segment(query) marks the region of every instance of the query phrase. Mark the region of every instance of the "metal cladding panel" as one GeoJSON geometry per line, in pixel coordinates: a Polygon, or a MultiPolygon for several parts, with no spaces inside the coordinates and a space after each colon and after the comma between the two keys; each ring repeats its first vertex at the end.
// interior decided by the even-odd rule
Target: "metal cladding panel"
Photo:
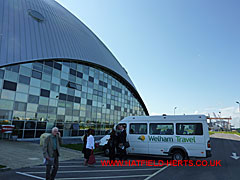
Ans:
{"type": "Polygon", "coordinates": [[[29,61],[41,59],[50,59],[61,58],[81,60],[97,64],[112,70],[121,76],[126,80],[134,87],[132,82],[123,68],[111,53],[99,39],[82,23],[78,19],[56,2],[52,0],[0,0],[0,12],[1,18],[0,25],[1,39],[0,62],[0,67],[9,64],[29,61]],[[44,16],[44,20],[42,22],[38,22],[27,13],[29,9],[35,10],[39,12],[44,16]]]}
{"type": "Polygon", "coordinates": [[[124,69],[112,54],[100,40],[78,19],[54,0],[0,0],[0,67],[7,65],[35,60],[56,59],[72,59],[95,64],[110,70],[115,73],[120,77],[127,81],[133,91],[139,98],[145,108],[145,106],[134,85],[124,69]],[[29,10],[35,10],[44,16],[44,21],[38,21],[29,15],[29,10]]]}

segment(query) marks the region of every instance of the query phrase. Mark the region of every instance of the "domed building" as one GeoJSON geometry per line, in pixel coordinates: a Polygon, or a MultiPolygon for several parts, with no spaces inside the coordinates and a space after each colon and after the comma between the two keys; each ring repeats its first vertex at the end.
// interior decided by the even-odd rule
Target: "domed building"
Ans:
{"type": "Polygon", "coordinates": [[[116,123],[126,116],[139,115],[148,115],[147,109],[144,103],[130,78],[125,70],[113,55],[91,30],[72,14],[54,0],[0,0],[0,124],[13,124],[19,131],[19,138],[39,138],[41,134],[50,130],[53,126],[57,126],[64,136],[78,136],[83,135],[85,130],[91,127],[95,129],[96,135],[102,135],[116,123]]]}

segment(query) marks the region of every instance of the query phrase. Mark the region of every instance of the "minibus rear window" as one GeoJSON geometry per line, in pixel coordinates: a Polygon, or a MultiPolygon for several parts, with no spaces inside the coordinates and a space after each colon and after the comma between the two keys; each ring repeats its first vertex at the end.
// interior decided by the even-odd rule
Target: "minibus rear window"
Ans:
{"type": "Polygon", "coordinates": [[[179,135],[203,135],[203,128],[201,123],[177,123],[176,126],[176,134],[179,135]]]}
{"type": "Polygon", "coordinates": [[[147,134],[147,124],[145,123],[132,123],[131,122],[130,127],[129,133],[132,134],[147,134]]]}

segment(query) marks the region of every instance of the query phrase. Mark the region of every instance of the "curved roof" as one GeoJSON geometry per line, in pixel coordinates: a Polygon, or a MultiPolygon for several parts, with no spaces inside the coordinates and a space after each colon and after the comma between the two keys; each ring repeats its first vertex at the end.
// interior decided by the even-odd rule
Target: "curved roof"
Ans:
{"type": "Polygon", "coordinates": [[[77,18],[54,0],[14,0],[8,1],[4,0],[0,0],[0,67],[12,64],[32,61],[50,59],[69,59],[83,62],[98,66],[112,73],[120,79],[127,85],[143,106],[146,114],[148,114],[147,110],[133,83],[129,77],[126,71],[107,48],[96,36],[93,32],[89,29],[77,18]]]}

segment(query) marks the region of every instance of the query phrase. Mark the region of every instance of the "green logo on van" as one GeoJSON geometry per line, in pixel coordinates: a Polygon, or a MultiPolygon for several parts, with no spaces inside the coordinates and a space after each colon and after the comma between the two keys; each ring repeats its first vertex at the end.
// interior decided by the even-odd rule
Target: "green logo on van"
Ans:
{"type": "Polygon", "coordinates": [[[185,142],[196,143],[195,137],[189,138],[182,137],[178,136],[176,136],[177,140],[177,142],[185,142]]]}
{"type": "Polygon", "coordinates": [[[151,141],[154,142],[173,142],[173,138],[172,137],[168,137],[156,136],[148,136],[149,138],[150,143],[151,141]]]}
{"type": "Polygon", "coordinates": [[[144,141],[145,140],[145,136],[142,135],[138,137],[139,140],[144,141]]]}
{"type": "MultiPolygon", "coordinates": [[[[148,136],[150,142],[173,142],[173,138],[171,137],[154,136],[148,136]]],[[[196,143],[196,141],[195,137],[188,138],[177,136],[176,135],[177,140],[176,138],[177,142],[182,143],[189,143],[187,142],[192,143],[196,143]]],[[[141,137],[140,135],[139,139],[141,137]]]]}

